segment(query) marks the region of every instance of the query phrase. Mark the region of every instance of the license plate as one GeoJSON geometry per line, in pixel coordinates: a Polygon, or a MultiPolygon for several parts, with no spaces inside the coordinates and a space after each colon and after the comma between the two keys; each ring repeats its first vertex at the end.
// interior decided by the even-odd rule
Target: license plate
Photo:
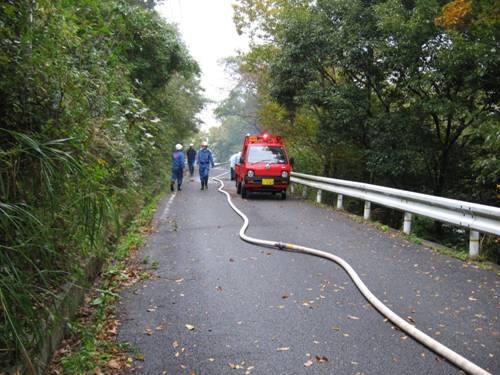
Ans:
{"type": "Polygon", "coordinates": [[[273,185],[274,183],[274,179],[262,179],[262,185],[273,185]]]}

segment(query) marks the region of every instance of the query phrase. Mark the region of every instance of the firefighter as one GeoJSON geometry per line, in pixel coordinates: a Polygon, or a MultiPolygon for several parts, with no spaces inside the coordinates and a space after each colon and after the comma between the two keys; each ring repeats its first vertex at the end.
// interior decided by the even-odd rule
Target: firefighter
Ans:
{"type": "Polygon", "coordinates": [[[187,156],[189,172],[191,177],[193,176],[194,172],[194,164],[196,160],[196,152],[193,146],[195,145],[192,142],[189,146],[189,148],[187,151],[187,156]]]}
{"type": "Polygon", "coordinates": [[[184,154],[182,151],[183,146],[180,143],[175,146],[176,151],[172,154],[172,172],[171,183],[170,188],[171,186],[171,191],[174,191],[174,185],[177,180],[177,190],[179,191],[183,190],[181,188],[183,178],[184,166],[184,154]]]}
{"type": "Polygon", "coordinates": [[[197,159],[199,168],[200,179],[201,183],[201,190],[208,189],[208,180],[210,165],[213,169],[214,163],[211,151],[208,148],[208,143],[204,140],[201,145],[201,149],[199,150],[197,159]]]}

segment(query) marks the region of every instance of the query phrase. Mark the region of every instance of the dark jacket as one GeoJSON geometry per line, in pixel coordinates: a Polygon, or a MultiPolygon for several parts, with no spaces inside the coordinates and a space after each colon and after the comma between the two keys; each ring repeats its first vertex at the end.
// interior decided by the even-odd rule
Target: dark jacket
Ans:
{"type": "Polygon", "coordinates": [[[189,148],[187,151],[187,155],[188,163],[194,163],[196,159],[196,152],[194,148],[189,148]]]}

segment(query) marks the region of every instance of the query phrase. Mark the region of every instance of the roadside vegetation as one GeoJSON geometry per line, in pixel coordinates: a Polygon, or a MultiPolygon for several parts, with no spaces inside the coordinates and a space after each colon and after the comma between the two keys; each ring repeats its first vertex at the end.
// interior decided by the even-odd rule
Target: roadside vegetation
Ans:
{"type": "Polygon", "coordinates": [[[83,283],[85,267],[89,260],[115,258],[120,250],[117,240],[146,203],[162,189],[168,172],[168,156],[173,145],[195,133],[198,125],[196,117],[204,102],[199,84],[199,68],[181,41],[176,29],[164,21],[153,11],[154,1],[116,0],[38,0],[3,1],[0,7],[0,367],[6,369],[22,360],[30,372],[33,356],[53,322],[59,319],[57,308],[63,286],[69,283],[83,283]]]}
{"type": "Polygon", "coordinates": [[[158,203],[165,192],[161,192],[152,199],[129,225],[126,232],[117,242],[116,250],[113,257],[104,264],[101,274],[94,286],[85,297],[85,303],[79,310],[74,320],[68,324],[68,335],[56,353],[48,369],[49,373],[66,375],[116,373],[123,369],[132,368],[136,362],[144,361],[144,354],[136,351],[130,344],[117,342],[116,337],[121,323],[116,315],[116,307],[120,297],[118,293],[125,287],[130,287],[139,281],[151,278],[152,273],[157,267],[157,262],[138,258],[137,253],[145,241],[145,237],[154,230],[152,219],[158,203]]]}
{"type": "MultiPolygon", "coordinates": [[[[449,1],[427,0],[405,1],[317,0],[236,0],[234,19],[237,29],[252,40],[250,51],[233,58],[231,67],[238,75],[240,81],[219,111],[224,128],[218,130],[217,137],[232,128],[239,132],[243,121],[258,124],[260,129],[283,135],[290,153],[296,160],[295,171],[369,183],[484,204],[498,206],[500,166],[499,68],[500,54],[498,43],[500,20],[497,3],[492,0],[457,0],[449,1]],[[237,127],[233,123],[235,118],[242,119],[237,127]]],[[[415,234],[460,249],[466,248],[466,235],[456,228],[421,219],[414,226],[415,234]]],[[[401,213],[381,207],[373,213],[374,219],[395,228],[401,226],[401,213]]],[[[491,235],[481,238],[485,257],[500,262],[500,240],[491,235]]],[[[351,202],[345,208],[354,212],[361,209],[358,202],[351,202]]]]}

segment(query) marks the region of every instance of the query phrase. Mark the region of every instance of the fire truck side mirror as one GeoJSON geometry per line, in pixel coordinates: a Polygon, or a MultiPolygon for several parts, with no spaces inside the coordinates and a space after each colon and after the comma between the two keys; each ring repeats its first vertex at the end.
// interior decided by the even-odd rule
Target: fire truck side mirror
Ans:
{"type": "Polygon", "coordinates": [[[242,157],[239,158],[239,163],[242,164],[240,163],[244,163],[244,158],[242,157]]]}
{"type": "Polygon", "coordinates": [[[295,161],[293,157],[290,157],[289,160],[290,165],[293,167],[294,167],[295,161]]]}

